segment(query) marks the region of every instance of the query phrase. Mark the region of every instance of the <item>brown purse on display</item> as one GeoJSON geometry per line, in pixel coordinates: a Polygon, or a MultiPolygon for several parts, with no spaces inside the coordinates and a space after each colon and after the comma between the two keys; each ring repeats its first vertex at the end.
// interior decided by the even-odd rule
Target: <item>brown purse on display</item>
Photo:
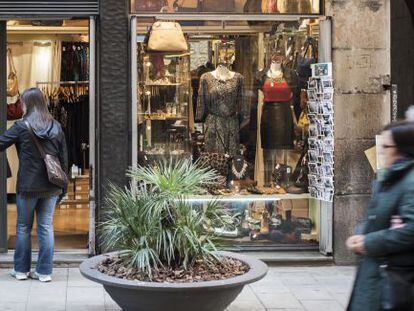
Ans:
{"type": "Polygon", "coordinates": [[[168,4],[167,0],[135,0],[135,8],[136,12],[160,12],[163,8],[168,7],[168,4]]]}
{"type": "Polygon", "coordinates": [[[148,52],[184,52],[188,51],[188,44],[185,38],[181,27],[179,23],[173,22],[166,22],[156,21],[152,26],[150,32],[147,47],[148,52]]]}
{"type": "Polygon", "coordinates": [[[12,56],[12,52],[11,49],[7,49],[7,56],[9,64],[9,72],[7,80],[7,96],[12,97],[18,95],[19,89],[18,85],[17,74],[13,60],[12,56]]]}
{"type": "Polygon", "coordinates": [[[57,186],[62,189],[66,189],[69,182],[68,177],[61,167],[60,161],[58,157],[48,154],[46,154],[38,139],[37,139],[29,122],[25,121],[25,123],[34,142],[45,164],[49,181],[53,184],[57,186]]]}
{"type": "Polygon", "coordinates": [[[201,5],[203,13],[204,12],[227,12],[234,13],[235,11],[235,4],[234,0],[224,0],[226,1],[220,0],[200,0],[201,5]]]}

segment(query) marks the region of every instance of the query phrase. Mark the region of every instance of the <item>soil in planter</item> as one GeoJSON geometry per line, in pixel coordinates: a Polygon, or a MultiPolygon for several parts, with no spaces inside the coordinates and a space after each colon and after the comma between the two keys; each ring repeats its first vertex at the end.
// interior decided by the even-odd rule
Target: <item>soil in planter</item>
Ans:
{"type": "Polygon", "coordinates": [[[242,262],[231,258],[223,258],[218,264],[206,264],[201,261],[196,263],[193,267],[188,270],[184,270],[179,268],[175,268],[167,267],[152,271],[153,275],[152,281],[144,274],[137,269],[126,267],[123,261],[120,257],[108,257],[97,266],[97,268],[100,272],[108,275],[128,280],[149,281],[161,283],[189,283],[209,281],[229,279],[230,278],[242,275],[249,271],[249,267],[242,262]]]}

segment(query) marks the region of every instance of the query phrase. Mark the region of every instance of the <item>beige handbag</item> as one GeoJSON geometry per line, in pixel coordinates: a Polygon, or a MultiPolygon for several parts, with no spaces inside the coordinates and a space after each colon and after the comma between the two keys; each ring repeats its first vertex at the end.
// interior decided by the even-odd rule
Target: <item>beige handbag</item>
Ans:
{"type": "Polygon", "coordinates": [[[183,33],[181,26],[178,23],[172,22],[159,21],[154,23],[151,29],[148,41],[147,50],[154,52],[184,52],[188,50],[188,45],[183,33]]]}
{"type": "Polygon", "coordinates": [[[7,54],[9,65],[9,74],[7,80],[7,96],[12,97],[16,96],[19,92],[17,76],[16,70],[14,64],[12,57],[12,53],[11,49],[7,49],[7,54]]]}

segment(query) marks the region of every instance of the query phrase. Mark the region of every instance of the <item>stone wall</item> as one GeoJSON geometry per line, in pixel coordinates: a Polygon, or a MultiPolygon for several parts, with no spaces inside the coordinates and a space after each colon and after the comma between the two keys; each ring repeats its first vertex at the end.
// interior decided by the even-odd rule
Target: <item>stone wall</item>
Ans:
{"type": "Polygon", "coordinates": [[[363,152],[375,144],[374,137],[390,119],[390,96],[389,91],[385,91],[383,85],[390,83],[390,0],[384,0],[327,0],[326,15],[332,16],[333,26],[333,36],[332,40],[335,87],[336,88],[335,101],[335,175],[336,189],[334,201],[334,256],[336,264],[349,264],[354,262],[354,257],[346,250],[345,243],[346,238],[353,233],[357,222],[362,218],[364,209],[370,197],[370,189],[374,174],[363,152]]]}
{"type": "Polygon", "coordinates": [[[129,0],[101,0],[100,15],[98,23],[98,52],[99,58],[98,77],[98,84],[99,88],[97,114],[98,129],[97,134],[97,157],[96,161],[98,176],[96,181],[98,213],[97,220],[101,220],[104,200],[109,182],[122,186],[127,184],[126,171],[131,164],[131,117],[130,82],[129,23],[128,19],[129,5],[129,0]]]}
{"type": "Polygon", "coordinates": [[[398,117],[402,118],[409,105],[414,105],[414,24],[409,9],[405,0],[393,0],[391,4],[391,52],[392,64],[391,62],[392,83],[398,85],[398,117]]]}

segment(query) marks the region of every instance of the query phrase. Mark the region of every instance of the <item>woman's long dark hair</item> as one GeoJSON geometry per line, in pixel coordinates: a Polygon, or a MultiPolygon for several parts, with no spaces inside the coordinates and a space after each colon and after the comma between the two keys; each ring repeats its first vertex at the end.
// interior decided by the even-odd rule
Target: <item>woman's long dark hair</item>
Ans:
{"type": "Polygon", "coordinates": [[[414,159],[414,121],[398,121],[400,122],[395,122],[388,125],[384,128],[384,131],[390,131],[395,144],[398,151],[401,155],[407,158],[414,159]]]}
{"type": "Polygon", "coordinates": [[[48,129],[53,121],[53,118],[49,112],[45,98],[44,94],[37,88],[30,88],[25,90],[21,97],[22,102],[26,109],[25,120],[27,120],[31,126],[34,130],[39,131],[48,129]]]}

